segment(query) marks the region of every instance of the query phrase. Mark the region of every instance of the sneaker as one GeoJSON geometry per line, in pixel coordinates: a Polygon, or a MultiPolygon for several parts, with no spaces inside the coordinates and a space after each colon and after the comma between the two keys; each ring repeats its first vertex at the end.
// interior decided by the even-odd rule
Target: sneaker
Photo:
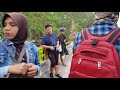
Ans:
{"type": "Polygon", "coordinates": [[[53,73],[50,73],[50,77],[53,78],[53,73]]]}
{"type": "Polygon", "coordinates": [[[59,75],[61,74],[56,74],[55,76],[59,78],[63,78],[59,75]]]}

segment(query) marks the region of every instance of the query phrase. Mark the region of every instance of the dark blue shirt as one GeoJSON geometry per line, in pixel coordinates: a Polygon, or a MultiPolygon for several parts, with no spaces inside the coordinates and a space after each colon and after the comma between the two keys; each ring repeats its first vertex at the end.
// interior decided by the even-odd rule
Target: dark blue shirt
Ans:
{"type": "Polygon", "coordinates": [[[57,44],[58,39],[57,35],[53,32],[52,34],[47,34],[43,37],[42,42],[41,44],[44,45],[51,46],[55,47],[57,44]]]}

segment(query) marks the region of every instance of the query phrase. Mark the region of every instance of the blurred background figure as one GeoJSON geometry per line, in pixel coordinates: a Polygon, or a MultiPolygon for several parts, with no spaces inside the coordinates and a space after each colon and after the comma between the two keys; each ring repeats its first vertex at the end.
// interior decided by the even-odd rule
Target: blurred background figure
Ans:
{"type": "Polygon", "coordinates": [[[60,58],[63,66],[66,66],[63,61],[62,55],[63,57],[64,53],[65,55],[69,55],[68,51],[66,47],[66,40],[67,42],[66,37],[64,34],[65,32],[65,28],[60,28],[60,35],[58,37],[59,41],[59,45],[61,45],[62,49],[62,51],[58,53],[60,53],[60,58]]]}

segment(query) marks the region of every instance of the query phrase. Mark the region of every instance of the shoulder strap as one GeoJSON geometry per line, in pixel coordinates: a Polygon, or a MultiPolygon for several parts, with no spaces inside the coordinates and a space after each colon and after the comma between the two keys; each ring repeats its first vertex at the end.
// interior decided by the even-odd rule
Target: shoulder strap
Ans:
{"type": "Polygon", "coordinates": [[[11,53],[7,46],[6,47],[5,43],[1,42],[3,41],[1,39],[0,42],[8,52],[12,57],[14,57],[11,53]]]}
{"type": "Polygon", "coordinates": [[[20,55],[18,59],[18,61],[17,61],[8,48],[5,44],[5,43],[0,40],[0,42],[8,52],[12,57],[13,58],[13,62],[16,63],[21,62],[23,57],[25,53],[25,44],[23,47],[21,51],[20,55]]]}
{"type": "Polygon", "coordinates": [[[26,50],[25,43],[21,51],[20,55],[18,59],[18,62],[21,62],[24,55],[26,51],[26,50]]]}
{"type": "Polygon", "coordinates": [[[81,34],[82,34],[83,40],[87,40],[88,39],[88,35],[87,34],[86,29],[84,29],[81,34]]]}
{"type": "MultiPolygon", "coordinates": [[[[114,32],[113,30],[113,33],[110,35],[109,36],[107,40],[105,41],[113,44],[120,35],[120,28],[116,28],[114,32]]],[[[86,29],[82,31],[83,36],[82,34],[82,36],[84,40],[87,40],[88,38],[87,30],[86,29]]],[[[103,39],[105,38],[104,36],[103,39]]],[[[96,35],[95,37],[97,37],[96,35]]]]}
{"type": "Polygon", "coordinates": [[[117,40],[116,39],[120,36],[120,28],[118,28],[106,41],[106,42],[113,43],[117,40]]]}

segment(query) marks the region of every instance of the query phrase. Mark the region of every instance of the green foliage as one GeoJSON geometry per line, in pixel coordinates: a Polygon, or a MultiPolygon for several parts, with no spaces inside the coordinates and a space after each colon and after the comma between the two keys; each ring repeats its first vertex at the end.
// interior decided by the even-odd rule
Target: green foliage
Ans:
{"type": "MultiPolygon", "coordinates": [[[[35,39],[37,41],[39,37],[40,37],[44,36],[45,32],[44,27],[46,24],[51,24],[54,32],[58,35],[59,35],[59,28],[63,27],[67,29],[66,30],[65,34],[68,40],[73,40],[74,37],[72,37],[76,35],[75,34],[84,28],[90,26],[94,21],[94,16],[92,12],[19,12],[25,15],[27,19],[29,27],[29,38],[30,40],[35,39]]],[[[5,12],[0,12],[0,20],[1,20],[4,13],[5,12]]],[[[0,23],[0,34],[2,37],[2,28],[0,23]]]]}
{"type": "MultiPolygon", "coordinates": [[[[0,23],[0,39],[3,38],[3,32],[2,23],[0,23]]],[[[5,12],[0,12],[0,22],[2,22],[2,18],[5,12]]]]}

